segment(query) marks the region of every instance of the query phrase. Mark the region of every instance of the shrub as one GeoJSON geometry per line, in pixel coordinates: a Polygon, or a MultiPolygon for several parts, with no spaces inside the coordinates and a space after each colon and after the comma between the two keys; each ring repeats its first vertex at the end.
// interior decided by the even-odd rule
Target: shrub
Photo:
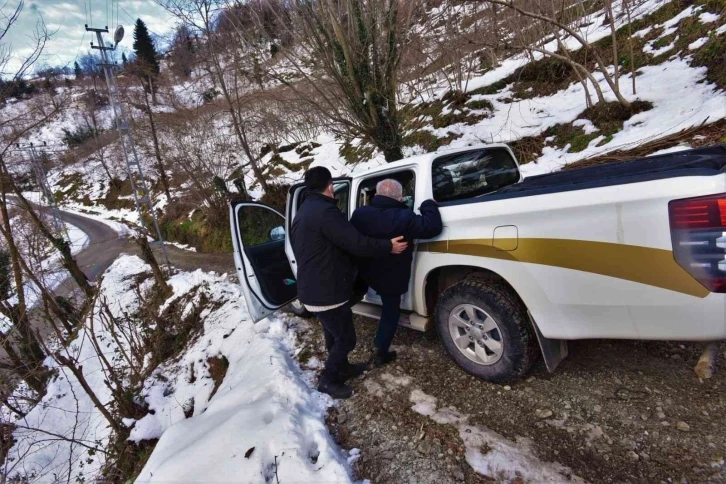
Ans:
{"type": "Polygon", "coordinates": [[[72,130],[62,128],[63,134],[62,141],[70,148],[74,148],[81,145],[86,141],[98,135],[100,131],[97,131],[90,127],[79,126],[72,130]]]}

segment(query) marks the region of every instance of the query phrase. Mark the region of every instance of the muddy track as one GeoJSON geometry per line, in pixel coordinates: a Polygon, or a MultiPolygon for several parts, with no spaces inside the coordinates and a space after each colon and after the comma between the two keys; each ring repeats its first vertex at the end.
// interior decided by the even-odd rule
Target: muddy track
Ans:
{"type": "MultiPolygon", "coordinates": [[[[345,449],[361,448],[361,456],[354,466],[359,477],[378,483],[518,482],[567,482],[578,477],[594,483],[725,482],[724,457],[726,450],[726,370],[722,369],[711,380],[699,381],[692,370],[704,345],[689,343],[643,342],[600,340],[570,342],[570,356],[554,374],[549,374],[540,360],[525,378],[508,386],[492,384],[467,375],[448,357],[434,331],[426,334],[400,328],[393,343],[400,359],[387,367],[372,370],[363,378],[351,382],[357,395],[331,409],[328,421],[332,434],[345,449]],[[435,399],[436,408],[467,417],[466,424],[476,429],[490,431],[520,449],[530,447],[540,464],[567,466],[560,481],[507,476],[504,472],[481,475],[469,465],[461,427],[414,411],[412,399],[416,390],[435,399]]],[[[303,368],[324,358],[321,329],[313,318],[303,339],[303,368]]],[[[358,346],[351,359],[356,362],[369,358],[376,321],[356,316],[358,346]]],[[[491,446],[484,445],[474,450],[486,458],[493,458],[491,446]]]]}

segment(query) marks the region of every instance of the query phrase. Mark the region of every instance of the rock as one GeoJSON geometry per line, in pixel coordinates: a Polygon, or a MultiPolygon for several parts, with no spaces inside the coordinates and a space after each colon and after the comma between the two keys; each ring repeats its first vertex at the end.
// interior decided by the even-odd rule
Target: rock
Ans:
{"type": "Polygon", "coordinates": [[[502,388],[506,391],[510,391],[511,390],[511,386],[507,385],[506,385],[502,388]]]}
{"type": "Polygon", "coordinates": [[[340,424],[344,424],[347,422],[348,418],[347,414],[345,413],[338,413],[337,418],[337,423],[340,424]]]}
{"type": "Polygon", "coordinates": [[[339,427],[337,433],[337,439],[339,444],[344,444],[350,436],[350,434],[349,430],[345,427],[339,427]]]}
{"type": "Polygon", "coordinates": [[[456,480],[460,481],[464,481],[465,480],[465,476],[462,470],[458,467],[454,467],[452,470],[452,474],[456,480]]]}
{"type": "Polygon", "coordinates": [[[634,462],[639,460],[640,458],[640,456],[635,452],[631,450],[626,453],[627,458],[632,461],[634,462]]]}
{"type": "Polygon", "coordinates": [[[538,408],[535,412],[535,416],[539,419],[546,419],[552,416],[553,414],[552,410],[546,409],[542,410],[538,408]]]}
{"type": "Polygon", "coordinates": [[[708,379],[713,376],[718,355],[718,343],[710,343],[706,348],[699,359],[697,364],[694,369],[694,371],[699,378],[704,379],[708,379]]]}
{"type": "Polygon", "coordinates": [[[593,409],[596,413],[600,413],[602,410],[602,406],[598,405],[595,405],[593,409]]]}
{"type": "Polygon", "coordinates": [[[380,454],[380,458],[386,460],[393,460],[395,456],[395,454],[394,453],[390,451],[387,451],[380,454]]]}
{"type": "Polygon", "coordinates": [[[662,420],[666,418],[666,415],[661,411],[659,411],[656,416],[657,416],[658,419],[662,420]]]}
{"type": "Polygon", "coordinates": [[[677,422],[676,427],[678,430],[686,432],[690,431],[690,426],[686,423],[682,421],[678,421],[680,422],[677,422]]]}
{"type": "Polygon", "coordinates": [[[625,438],[624,438],[620,440],[620,445],[626,449],[635,450],[636,446],[636,443],[632,440],[625,438]]]}
{"type": "Polygon", "coordinates": [[[419,453],[426,454],[430,453],[432,446],[426,439],[425,441],[423,441],[418,445],[417,450],[419,453]]]}

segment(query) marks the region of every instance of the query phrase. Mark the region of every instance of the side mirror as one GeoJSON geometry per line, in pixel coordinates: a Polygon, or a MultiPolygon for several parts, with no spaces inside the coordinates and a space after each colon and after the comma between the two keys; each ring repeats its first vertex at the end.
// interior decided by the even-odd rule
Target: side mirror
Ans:
{"type": "Polygon", "coordinates": [[[285,236],[285,231],[283,226],[278,226],[274,227],[270,230],[269,237],[271,241],[275,241],[284,240],[285,236]]]}

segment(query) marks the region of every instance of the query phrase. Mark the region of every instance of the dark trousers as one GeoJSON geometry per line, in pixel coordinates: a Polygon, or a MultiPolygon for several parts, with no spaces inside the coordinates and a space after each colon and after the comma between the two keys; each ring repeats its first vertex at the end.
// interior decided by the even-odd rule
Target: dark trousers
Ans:
{"type": "Polygon", "coordinates": [[[384,353],[388,352],[397,328],[400,316],[400,307],[401,295],[388,295],[380,294],[382,302],[382,313],[374,340],[375,347],[379,352],[384,353]]]}
{"type": "Polygon", "coordinates": [[[348,354],[356,347],[356,335],[352,317],[351,305],[347,303],[342,306],[326,311],[315,313],[322,323],[325,340],[325,345],[328,352],[328,356],[323,374],[329,379],[336,380],[340,378],[340,371],[349,364],[348,359],[348,354]]]}

